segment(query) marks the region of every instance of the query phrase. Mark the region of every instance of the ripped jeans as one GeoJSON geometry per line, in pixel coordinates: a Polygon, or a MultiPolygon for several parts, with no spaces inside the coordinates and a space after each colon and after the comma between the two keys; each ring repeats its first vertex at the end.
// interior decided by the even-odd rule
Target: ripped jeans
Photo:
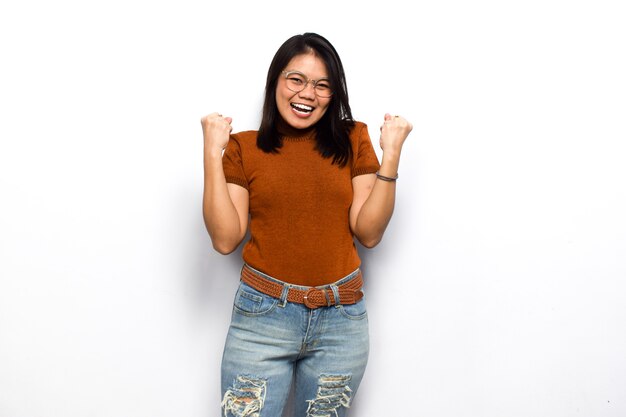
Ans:
{"type": "MultiPolygon", "coordinates": [[[[270,297],[241,282],[235,298],[231,323],[225,345],[221,371],[222,397],[222,414],[226,417],[281,417],[293,383],[294,417],[344,417],[365,371],[369,349],[368,323],[364,298],[352,305],[341,305],[311,309],[302,304],[287,302],[285,290],[281,299],[270,297]]],[[[351,279],[356,275],[356,271],[333,284],[338,285],[351,279]]],[[[276,282],[281,282],[265,275],[276,282]]]]}

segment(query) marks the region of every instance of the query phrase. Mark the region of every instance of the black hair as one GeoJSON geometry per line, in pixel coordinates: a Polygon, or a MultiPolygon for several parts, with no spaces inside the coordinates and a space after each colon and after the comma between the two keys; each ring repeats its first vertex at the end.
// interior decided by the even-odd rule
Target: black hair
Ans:
{"type": "Polygon", "coordinates": [[[257,139],[257,146],[264,151],[270,153],[277,153],[282,144],[282,137],[278,130],[278,122],[281,118],[276,105],[276,90],[279,77],[289,62],[295,56],[312,52],[324,62],[328,73],[328,77],[333,89],[333,94],[327,110],[323,116],[315,125],[316,135],[316,148],[323,158],[332,158],[332,163],[342,167],[346,165],[352,156],[352,149],[349,139],[350,131],[354,125],[350,107],[344,70],[338,53],[329,41],[316,33],[304,33],[290,38],[278,49],[270,65],[267,76],[262,117],[257,139]]]}

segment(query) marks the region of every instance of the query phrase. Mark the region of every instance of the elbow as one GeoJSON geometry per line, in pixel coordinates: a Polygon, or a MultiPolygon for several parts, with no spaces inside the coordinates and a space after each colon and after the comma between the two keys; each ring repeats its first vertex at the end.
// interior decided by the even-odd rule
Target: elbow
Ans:
{"type": "Polygon", "coordinates": [[[238,245],[227,244],[215,242],[213,242],[213,246],[214,250],[223,255],[227,255],[235,251],[238,245]]]}
{"type": "Polygon", "coordinates": [[[381,241],[382,240],[382,236],[378,237],[360,238],[358,239],[362,246],[366,248],[371,249],[378,245],[381,241]]]}
{"type": "Polygon", "coordinates": [[[235,251],[243,240],[244,236],[241,235],[234,232],[225,232],[224,230],[216,229],[211,228],[207,222],[207,229],[212,245],[213,249],[217,252],[223,255],[227,255],[235,251]]]}
{"type": "Polygon", "coordinates": [[[385,231],[385,227],[376,227],[373,225],[367,225],[367,227],[363,227],[363,224],[357,224],[353,229],[353,234],[361,245],[369,249],[373,248],[379,244],[382,240],[385,231]]]}
{"type": "Polygon", "coordinates": [[[223,255],[227,255],[235,251],[239,245],[239,243],[242,241],[240,240],[223,239],[211,238],[213,249],[217,252],[223,255]]]}
{"type": "Polygon", "coordinates": [[[384,233],[384,228],[382,231],[377,229],[371,228],[364,228],[354,227],[353,234],[361,245],[369,249],[373,248],[378,245],[381,241],[384,233]]]}

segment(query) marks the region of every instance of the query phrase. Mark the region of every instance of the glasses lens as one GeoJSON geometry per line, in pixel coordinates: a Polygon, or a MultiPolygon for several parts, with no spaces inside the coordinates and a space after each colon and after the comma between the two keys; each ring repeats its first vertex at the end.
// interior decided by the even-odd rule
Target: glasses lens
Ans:
{"type": "Polygon", "coordinates": [[[315,88],[316,93],[319,97],[323,97],[325,98],[330,97],[333,93],[328,80],[323,79],[321,80],[320,80],[316,83],[315,88]]]}
{"type": "Polygon", "coordinates": [[[292,91],[297,92],[303,90],[306,84],[306,78],[301,74],[293,72],[289,72],[285,74],[287,87],[292,91]]]}

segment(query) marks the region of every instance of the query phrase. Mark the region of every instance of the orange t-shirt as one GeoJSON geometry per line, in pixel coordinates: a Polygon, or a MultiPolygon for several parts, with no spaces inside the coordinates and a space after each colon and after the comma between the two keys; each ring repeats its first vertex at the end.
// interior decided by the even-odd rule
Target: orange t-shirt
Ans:
{"type": "Polygon", "coordinates": [[[266,153],[256,146],[257,131],[248,131],[232,134],[223,156],[223,165],[227,182],[242,186],[249,191],[250,237],[243,248],[243,259],[250,266],[282,281],[298,285],[317,286],[334,282],[350,273],[360,266],[360,260],[349,224],[349,210],[353,199],[352,178],[359,175],[377,172],[380,165],[374,150],[365,124],[357,121],[350,134],[353,157],[343,169],[332,163],[332,158],[323,158],[315,148],[315,141],[312,130],[283,138],[283,146],[275,153],[266,153]]]}

